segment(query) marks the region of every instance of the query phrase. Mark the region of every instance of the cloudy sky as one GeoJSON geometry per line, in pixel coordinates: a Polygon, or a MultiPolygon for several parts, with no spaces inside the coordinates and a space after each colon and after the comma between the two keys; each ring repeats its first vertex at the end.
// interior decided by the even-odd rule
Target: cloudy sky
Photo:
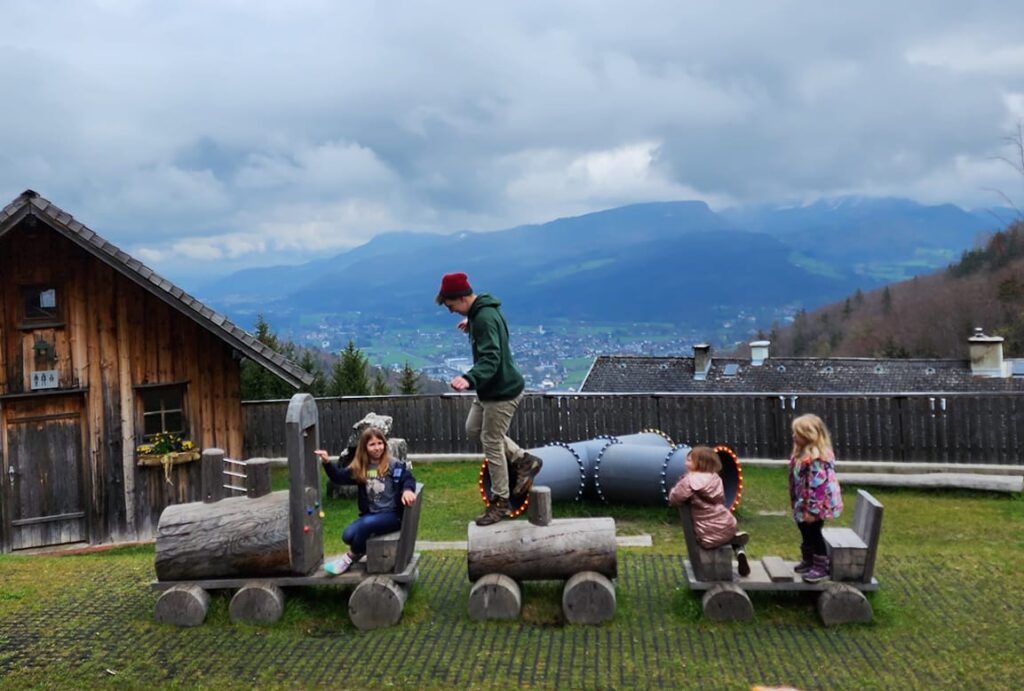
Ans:
{"type": "Polygon", "coordinates": [[[1005,140],[1024,117],[1024,16],[1018,0],[1002,2],[917,1],[805,2],[591,2],[425,2],[218,0],[0,0],[0,205],[30,187],[159,271],[188,285],[231,269],[333,255],[386,230],[491,230],[642,201],[701,198],[714,208],[754,202],[798,203],[839,194],[896,195],[969,207],[1001,205],[998,189],[1024,208],[1024,178],[998,157],[1013,155],[1005,140]]]}

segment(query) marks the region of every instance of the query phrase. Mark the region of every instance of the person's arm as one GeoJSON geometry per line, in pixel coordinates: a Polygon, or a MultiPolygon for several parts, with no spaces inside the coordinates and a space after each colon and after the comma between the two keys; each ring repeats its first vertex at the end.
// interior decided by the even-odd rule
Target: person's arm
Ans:
{"type": "Polygon", "coordinates": [[[496,319],[484,319],[476,318],[472,324],[474,340],[477,351],[477,358],[472,368],[462,377],[469,383],[471,388],[477,389],[496,375],[501,365],[501,352],[499,334],[500,325],[496,319]]]}
{"type": "Polygon", "coordinates": [[[679,506],[688,500],[693,496],[693,490],[689,478],[684,474],[678,481],[669,493],[668,502],[670,506],[679,506]]]}
{"type": "Polygon", "coordinates": [[[353,480],[350,468],[347,467],[341,468],[329,461],[328,453],[324,450],[319,449],[314,451],[315,455],[320,459],[325,472],[334,484],[345,485],[357,484],[353,480]]]}
{"type": "Polygon", "coordinates": [[[405,506],[410,506],[415,502],[416,496],[416,481],[411,471],[406,464],[401,463],[397,466],[401,468],[400,487],[401,494],[400,497],[401,503],[405,506]]]}

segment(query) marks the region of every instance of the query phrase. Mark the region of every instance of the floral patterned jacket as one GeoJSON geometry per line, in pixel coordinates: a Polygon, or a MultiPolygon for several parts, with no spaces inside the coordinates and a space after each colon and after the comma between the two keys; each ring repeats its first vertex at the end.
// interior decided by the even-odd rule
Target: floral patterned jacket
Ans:
{"type": "Polygon", "coordinates": [[[807,520],[821,520],[838,518],[843,510],[841,490],[835,471],[834,455],[829,454],[827,458],[791,458],[789,466],[789,488],[794,520],[800,522],[807,520]]]}

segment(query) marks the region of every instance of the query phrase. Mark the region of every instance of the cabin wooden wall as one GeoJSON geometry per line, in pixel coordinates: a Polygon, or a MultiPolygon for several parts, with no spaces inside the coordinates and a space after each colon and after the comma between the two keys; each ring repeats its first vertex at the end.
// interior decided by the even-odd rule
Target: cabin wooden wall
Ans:
{"type": "Polygon", "coordinates": [[[232,348],[215,335],[45,224],[30,217],[0,239],[0,409],[6,410],[6,403],[35,397],[61,396],[59,392],[30,392],[30,378],[35,365],[33,345],[38,334],[55,344],[61,390],[83,389],[86,466],[89,487],[90,539],[93,543],[151,537],[162,509],[169,504],[199,499],[199,462],[174,466],[168,483],[161,467],[137,467],[134,447],[142,441],[142,412],[137,386],[185,383],[185,404],[190,436],[198,448],[221,447],[229,457],[241,458],[242,446],[239,364],[232,355],[232,348]],[[55,284],[65,325],[31,330],[18,329],[20,286],[27,284],[55,284]]]}

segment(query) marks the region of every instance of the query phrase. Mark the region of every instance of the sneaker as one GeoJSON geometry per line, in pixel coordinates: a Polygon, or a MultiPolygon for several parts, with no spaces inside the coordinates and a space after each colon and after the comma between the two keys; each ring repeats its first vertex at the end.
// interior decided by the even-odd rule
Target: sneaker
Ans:
{"type": "Polygon", "coordinates": [[[731,543],[734,546],[741,547],[747,545],[750,537],[748,532],[743,531],[741,532],[737,532],[735,536],[732,538],[731,543]]]}
{"type": "Polygon", "coordinates": [[[801,561],[793,567],[794,573],[801,574],[808,572],[813,566],[813,548],[801,546],[801,561]]]}
{"type": "Polygon", "coordinates": [[[534,478],[541,469],[543,464],[541,459],[529,453],[525,453],[522,457],[513,463],[513,468],[515,472],[515,483],[511,493],[513,496],[520,497],[525,496],[532,487],[534,478]]]}
{"type": "Polygon", "coordinates": [[[738,572],[741,577],[746,577],[750,575],[751,570],[746,552],[741,546],[736,549],[736,554],[738,566],[738,572]]]}
{"type": "Polygon", "coordinates": [[[353,556],[347,553],[340,558],[332,562],[325,564],[324,571],[329,574],[334,576],[342,574],[349,570],[355,560],[353,556]]]}
{"type": "Polygon", "coordinates": [[[508,498],[495,497],[491,502],[483,513],[475,519],[475,523],[479,526],[485,526],[493,524],[511,517],[511,511],[508,498]]]}

